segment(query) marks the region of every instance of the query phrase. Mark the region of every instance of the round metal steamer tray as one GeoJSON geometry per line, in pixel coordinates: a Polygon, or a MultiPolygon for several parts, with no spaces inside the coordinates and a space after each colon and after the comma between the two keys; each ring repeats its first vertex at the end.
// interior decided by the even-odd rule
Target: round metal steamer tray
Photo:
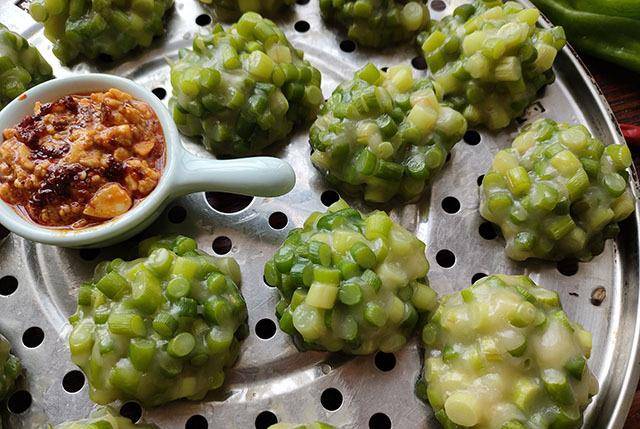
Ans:
{"type": "MultiPolygon", "coordinates": [[[[248,304],[250,335],[242,344],[241,355],[223,388],[199,402],[179,401],[143,411],[143,418],[164,428],[201,428],[205,427],[230,429],[263,428],[276,421],[302,422],[320,420],[345,428],[389,428],[389,420],[395,429],[440,428],[430,409],[414,395],[414,384],[422,368],[422,354],[416,339],[394,355],[352,357],[316,352],[299,353],[287,335],[276,329],[274,310],[279,294],[263,282],[263,266],[291,229],[301,225],[310,212],[323,209],[338,195],[329,189],[309,161],[307,129],[298,129],[289,145],[282,146],[273,154],[289,161],[297,173],[297,185],[291,193],[279,198],[254,198],[246,208],[231,214],[214,208],[220,200],[199,193],[175,201],[147,233],[178,233],[196,237],[201,248],[213,254],[226,254],[237,258],[243,273],[242,290],[248,304]]],[[[431,285],[441,295],[469,286],[478,275],[496,273],[529,274],[535,282],[559,292],[568,315],[594,334],[593,354],[589,362],[602,387],[586,413],[585,428],[622,428],[639,375],[637,351],[640,331],[638,312],[638,214],[625,222],[617,242],[608,242],[603,254],[579,268],[539,262],[515,263],[505,257],[502,241],[478,215],[478,184],[497,150],[507,147],[519,127],[543,115],[561,121],[582,123],[607,144],[622,143],[614,118],[593,81],[568,47],[559,54],[556,66],[558,78],[517,124],[501,133],[480,132],[481,141],[458,142],[444,170],[434,182],[431,193],[419,204],[390,208],[393,217],[427,243],[431,285]]],[[[47,420],[55,423],[86,416],[92,408],[87,385],[70,360],[67,338],[71,328],[66,318],[74,313],[77,287],[90,277],[98,260],[134,256],[135,241],[97,252],[65,249],[31,243],[12,234],[0,241],[0,329],[11,341],[27,372],[17,393],[9,400],[10,428],[30,428],[47,420]]],[[[167,33],[148,50],[115,64],[78,64],[71,70],[59,66],[41,29],[26,13],[12,2],[0,8],[0,21],[28,37],[54,67],[57,76],[94,71],[108,72],[133,79],[161,96],[171,92],[167,59],[176,58],[178,49],[189,46],[195,32],[208,30],[207,9],[194,0],[176,0],[174,10],[168,14],[167,33]]],[[[411,61],[418,53],[411,44],[378,53],[358,48],[321,22],[317,1],[302,1],[277,21],[291,40],[323,74],[323,92],[327,97],[340,81],[352,78],[354,71],[370,61],[381,67],[411,61]]],[[[434,18],[450,13],[455,5],[436,0],[430,5],[434,18]]],[[[190,150],[208,156],[198,144],[184,140],[190,150]]],[[[355,207],[368,211],[357,199],[348,199],[355,207]]],[[[638,182],[635,174],[633,185],[638,196],[638,182]]]]}

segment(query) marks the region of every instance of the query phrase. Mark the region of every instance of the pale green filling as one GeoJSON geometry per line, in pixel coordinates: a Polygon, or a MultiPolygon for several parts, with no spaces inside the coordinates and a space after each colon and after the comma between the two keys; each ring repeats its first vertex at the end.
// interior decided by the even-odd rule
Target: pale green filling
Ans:
{"type": "Polygon", "coordinates": [[[355,41],[364,46],[377,47],[393,46],[413,38],[418,32],[428,28],[430,21],[430,16],[425,0],[414,1],[400,0],[319,0],[320,9],[324,19],[337,23],[346,28],[349,39],[355,41]]]}
{"type": "Polygon", "coordinates": [[[310,130],[310,141],[314,151],[311,157],[313,163],[323,174],[330,183],[338,185],[349,194],[363,193],[365,200],[372,202],[385,202],[396,196],[403,201],[412,201],[421,197],[432,179],[445,163],[449,151],[464,135],[467,125],[462,115],[444,104],[428,79],[414,77],[410,65],[400,65],[392,67],[386,72],[379,70],[371,63],[357,72],[353,80],[341,84],[323,106],[318,118],[310,130]]]}
{"type": "Polygon", "coordinates": [[[69,341],[73,361],[84,370],[90,386],[90,397],[95,403],[104,404],[117,400],[135,399],[147,406],[155,406],[181,398],[200,400],[209,391],[221,387],[225,377],[225,370],[235,362],[239,349],[238,336],[246,329],[245,322],[247,315],[246,305],[237,287],[240,277],[239,265],[231,258],[216,259],[199,251],[193,238],[180,237],[167,239],[153,238],[140,243],[140,259],[127,262],[119,259],[99,264],[92,282],[82,285],[78,292],[78,310],[70,319],[73,328],[69,341]]]}
{"type": "Polygon", "coordinates": [[[251,11],[243,15],[237,23],[227,30],[218,23],[209,34],[199,35],[194,39],[192,49],[181,49],[177,60],[171,64],[171,81],[173,89],[173,96],[170,102],[174,120],[180,131],[185,135],[201,137],[205,147],[217,155],[240,156],[259,152],[268,146],[287,137],[295,124],[308,122],[315,119],[318,108],[323,99],[320,87],[321,73],[303,58],[303,53],[292,46],[283,33],[273,22],[251,11]]]}
{"type": "Polygon", "coordinates": [[[575,258],[586,261],[603,251],[605,240],[616,236],[619,231],[618,223],[635,211],[635,200],[628,186],[628,174],[626,170],[632,163],[631,154],[626,145],[611,145],[606,147],[583,126],[559,123],[546,119],[540,119],[524,129],[515,139],[511,148],[498,152],[489,171],[483,179],[480,210],[483,217],[500,226],[506,241],[506,254],[517,261],[533,257],[552,260],[575,258]]]}
{"type": "Polygon", "coordinates": [[[439,21],[434,21],[431,29],[420,34],[417,39],[433,78],[444,94],[444,99],[464,115],[470,125],[482,124],[492,129],[500,129],[509,125],[513,119],[523,114],[524,110],[536,97],[539,90],[555,79],[552,67],[558,51],[563,48],[566,42],[562,26],[545,29],[536,26],[540,13],[536,8],[528,9],[513,1],[504,3],[500,0],[477,0],[472,3],[459,6],[452,14],[439,21]]]}
{"type": "Polygon", "coordinates": [[[476,429],[579,429],[582,423],[582,412],[598,390],[598,382],[586,365],[591,349],[591,335],[580,326],[570,321],[561,308],[557,293],[539,287],[526,276],[495,275],[481,279],[468,289],[445,297],[424,330],[423,337],[428,349],[426,357],[424,377],[427,388],[427,397],[438,419],[446,429],[470,427],[476,429]]]}
{"type": "Polygon", "coordinates": [[[53,53],[65,64],[71,63],[79,57],[96,58],[102,54],[117,59],[139,46],[149,47],[154,37],[164,33],[163,17],[173,4],[173,0],[132,0],[128,1],[92,0],[34,0],[29,3],[29,12],[34,19],[44,25],[44,34],[54,44],[53,53]]]}
{"type": "Polygon", "coordinates": [[[329,208],[327,213],[314,213],[306,220],[304,228],[294,229],[271,260],[265,266],[265,280],[280,290],[281,298],[276,310],[282,330],[293,336],[299,347],[343,352],[351,354],[369,354],[379,350],[392,353],[402,347],[418,325],[436,305],[436,294],[428,285],[426,276],[428,269],[424,244],[409,232],[395,223],[383,212],[377,211],[365,217],[341,200],[329,208]]]}

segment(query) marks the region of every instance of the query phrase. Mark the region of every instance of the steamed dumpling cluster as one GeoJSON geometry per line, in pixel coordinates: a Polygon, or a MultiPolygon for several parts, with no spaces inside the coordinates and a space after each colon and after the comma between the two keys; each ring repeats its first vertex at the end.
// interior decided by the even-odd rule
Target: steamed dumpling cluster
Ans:
{"type": "Polygon", "coordinates": [[[172,110],[174,119],[180,131],[185,135],[201,137],[204,145],[216,155],[241,156],[258,153],[270,145],[287,137],[295,124],[308,122],[314,119],[323,97],[320,87],[321,79],[320,72],[303,58],[303,53],[291,45],[280,28],[271,21],[253,12],[245,13],[228,31],[217,24],[211,33],[196,36],[192,48],[180,50],[178,59],[171,64],[171,82],[173,87],[172,110]]]}
{"type": "Polygon", "coordinates": [[[173,0],[98,1],[74,0],[32,0],[29,5],[30,14],[37,21],[43,24],[45,28],[44,34],[54,44],[53,53],[65,64],[71,63],[79,57],[94,59],[101,55],[107,55],[116,60],[138,47],[149,47],[154,37],[163,34],[165,26],[163,17],[173,4],[173,0]]]}
{"type": "Polygon", "coordinates": [[[537,96],[538,91],[546,85],[554,81],[555,77],[552,67],[558,51],[564,47],[566,40],[563,27],[541,28],[536,25],[541,13],[536,8],[526,8],[513,0],[503,4],[502,0],[477,0],[472,3],[460,6],[450,15],[434,23],[430,29],[420,34],[418,42],[434,80],[442,89],[445,101],[464,114],[470,125],[484,125],[491,129],[500,129],[509,125],[513,119],[521,115],[525,109],[537,96]]]}
{"type": "Polygon", "coordinates": [[[558,123],[548,119],[541,119],[526,127],[515,139],[511,148],[498,152],[489,171],[482,182],[480,214],[500,227],[505,238],[507,255],[516,261],[534,257],[549,260],[576,259],[588,261],[603,251],[606,239],[615,237],[619,231],[618,223],[634,212],[636,201],[629,188],[627,168],[632,164],[631,154],[627,146],[614,144],[606,147],[583,126],[558,123]]]}
{"type": "Polygon", "coordinates": [[[338,0],[319,0],[320,8],[323,18],[346,28],[348,37],[362,45],[377,48],[393,46],[413,38],[418,32],[428,28],[430,21],[430,16],[425,0],[338,0]]]}
{"type": "Polygon", "coordinates": [[[504,429],[560,428],[577,429],[582,425],[582,413],[598,390],[598,381],[587,366],[592,344],[591,335],[580,326],[570,321],[561,307],[557,293],[539,287],[526,276],[495,275],[483,278],[469,288],[442,298],[440,305],[421,334],[428,349],[425,360],[424,380],[427,384],[427,396],[437,418],[445,428],[504,429]]]}
{"type": "Polygon", "coordinates": [[[436,294],[428,285],[427,274],[429,266],[425,256],[425,245],[405,229],[392,221],[386,213],[379,211],[364,216],[341,200],[330,207],[327,213],[314,212],[306,221],[304,227],[292,230],[283,244],[265,267],[265,280],[280,291],[281,297],[276,309],[281,329],[292,336],[300,347],[353,354],[369,354],[376,351],[393,352],[401,348],[413,333],[418,324],[436,306],[436,294]]]}
{"type": "Polygon", "coordinates": [[[413,201],[425,194],[428,184],[445,163],[449,150],[464,136],[467,126],[464,117],[443,102],[436,88],[428,78],[415,78],[410,65],[395,65],[385,72],[380,70],[371,63],[356,73],[353,80],[341,83],[323,106],[310,131],[310,141],[314,151],[311,157],[313,163],[330,183],[337,185],[349,194],[362,193],[366,201],[375,203],[386,202],[395,197],[403,201],[413,201]]]}
{"type": "Polygon", "coordinates": [[[142,242],[139,249],[140,258],[128,262],[121,259],[103,262],[96,267],[94,279],[79,289],[77,312],[69,318],[73,328],[69,340],[72,359],[85,373],[89,382],[91,399],[98,404],[106,404],[118,399],[134,399],[146,406],[155,406],[181,398],[200,400],[211,390],[219,388],[225,379],[225,370],[236,361],[239,351],[238,338],[243,331],[247,315],[246,305],[237,285],[240,279],[240,271],[237,262],[230,258],[216,259],[197,249],[196,242],[190,238],[180,236],[167,238],[155,237],[142,242]]]}

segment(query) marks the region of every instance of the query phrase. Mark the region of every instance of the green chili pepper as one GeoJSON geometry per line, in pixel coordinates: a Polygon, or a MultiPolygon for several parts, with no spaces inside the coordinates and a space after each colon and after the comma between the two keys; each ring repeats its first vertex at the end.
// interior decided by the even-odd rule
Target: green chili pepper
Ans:
{"type": "Polygon", "coordinates": [[[547,16],[553,22],[564,27],[569,41],[580,51],[617,64],[640,73],[640,2],[633,0],[532,0],[547,16]]]}

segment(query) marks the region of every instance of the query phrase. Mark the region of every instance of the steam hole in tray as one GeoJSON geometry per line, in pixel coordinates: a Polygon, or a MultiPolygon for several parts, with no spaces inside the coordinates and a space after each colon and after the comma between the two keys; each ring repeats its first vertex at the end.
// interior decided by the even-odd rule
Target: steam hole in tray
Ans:
{"type": "Polygon", "coordinates": [[[295,30],[301,33],[304,33],[310,30],[310,24],[306,21],[302,20],[297,22],[296,22],[294,26],[295,30]]]}
{"type": "Polygon", "coordinates": [[[344,52],[349,53],[354,52],[356,48],[356,43],[353,41],[348,39],[343,41],[340,44],[340,49],[344,52]]]}
{"type": "Polygon", "coordinates": [[[495,229],[493,224],[489,222],[483,222],[479,227],[479,233],[482,238],[486,240],[492,240],[496,238],[497,237],[497,233],[495,229]]]}
{"type": "Polygon", "coordinates": [[[468,130],[465,134],[463,138],[464,142],[468,144],[469,145],[474,146],[479,144],[481,140],[481,136],[480,135],[477,131],[473,130],[468,130]]]}
{"type": "Polygon", "coordinates": [[[436,261],[440,266],[444,268],[448,268],[452,267],[455,263],[456,259],[454,253],[447,249],[444,249],[439,251],[436,255],[436,261]]]}
{"type": "Polygon", "coordinates": [[[278,419],[274,413],[270,411],[263,411],[256,417],[255,424],[255,429],[267,429],[274,424],[278,423],[278,419]]]}
{"type": "Polygon", "coordinates": [[[8,275],[0,278],[0,295],[4,296],[8,296],[12,294],[17,290],[18,284],[18,280],[14,276],[8,275]]]}
{"type": "Polygon", "coordinates": [[[195,18],[196,25],[203,26],[209,25],[212,21],[212,19],[210,15],[206,14],[202,14],[195,18]]]}
{"type": "Polygon", "coordinates": [[[485,277],[487,277],[487,274],[483,273],[477,273],[472,276],[471,283],[473,284],[479,280],[485,277]]]}
{"type": "Polygon", "coordinates": [[[159,87],[152,89],[152,93],[159,99],[162,100],[166,97],[167,93],[167,92],[164,88],[160,87],[159,87]]]}
{"type": "Polygon", "coordinates": [[[579,264],[577,260],[568,259],[568,260],[559,261],[556,266],[558,271],[565,276],[573,276],[578,272],[579,268],[579,264]]]}
{"type": "Polygon", "coordinates": [[[24,331],[22,338],[22,343],[28,348],[34,348],[39,346],[43,341],[45,335],[43,331],[40,327],[31,327],[24,331]]]}
{"type": "Polygon", "coordinates": [[[225,236],[219,236],[212,242],[212,247],[215,253],[219,255],[224,255],[230,252],[232,246],[232,242],[230,238],[225,236]]]}
{"type": "Polygon", "coordinates": [[[446,9],[446,4],[444,1],[440,0],[433,0],[431,3],[431,8],[436,11],[442,11],[446,9]]]}
{"type": "Polygon", "coordinates": [[[21,389],[20,391],[17,391],[10,396],[7,402],[7,407],[10,412],[14,414],[20,414],[24,412],[31,406],[32,402],[32,397],[30,393],[21,389]]]}
{"type": "Polygon", "coordinates": [[[185,429],[208,429],[208,422],[207,420],[204,416],[200,415],[193,415],[186,421],[185,425],[185,429]]]}
{"type": "Polygon", "coordinates": [[[328,191],[324,191],[321,195],[321,200],[322,204],[328,207],[329,206],[336,202],[340,199],[340,196],[336,191],[332,190],[326,190],[328,191]]]}
{"type": "Polygon", "coordinates": [[[458,199],[454,197],[450,196],[443,198],[441,205],[443,209],[446,213],[453,214],[457,213],[460,209],[461,205],[458,199]]]}
{"type": "Polygon", "coordinates": [[[255,197],[236,194],[221,192],[207,192],[205,195],[208,203],[213,209],[219,212],[227,214],[235,213],[239,212],[249,206],[255,197]]]}
{"type": "Polygon", "coordinates": [[[418,70],[426,70],[427,68],[427,64],[423,56],[415,56],[411,61],[413,67],[418,70]]]}
{"type": "Polygon", "coordinates": [[[288,222],[288,218],[287,217],[284,213],[280,212],[275,212],[270,215],[269,220],[269,225],[274,229],[279,230],[285,228],[288,222]]]}
{"type": "Polygon", "coordinates": [[[176,224],[182,223],[186,218],[187,214],[187,210],[183,207],[178,205],[173,207],[168,211],[167,216],[170,222],[176,224]]]}
{"type": "Polygon", "coordinates": [[[369,429],[390,429],[392,426],[390,418],[386,414],[382,413],[373,414],[369,420],[369,429]]]}
{"type": "Polygon", "coordinates": [[[84,385],[85,381],[85,376],[81,371],[77,370],[73,370],[66,373],[62,381],[62,384],[65,391],[69,393],[75,393],[81,390],[84,385]]]}
{"type": "Polygon", "coordinates": [[[388,372],[394,369],[396,365],[396,358],[393,353],[377,352],[374,359],[375,366],[382,372],[388,372]]]}
{"type": "Polygon", "coordinates": [[[127,418],[134,423],[136,423],[141,419],[142,415],[142,409],[141,405],[136,402],[130,401],[122,405],[120,409],[120,415],[127,418]]]}
{"type": "Polygon", "coordinates": [[[262,339],[270,339],[275,335],[276,331],[276,324],[270,319],[265,318],[258,321],[255,327],[255,331],[257,336],[262,339]]]}
{"type": "Polygon", "coordinates": [[[342,393],[337,389],[333,388],[329,388],[324,390],[321,396],[321,403],[324,408],[329,411],[336,411],[342,405],[343,399],[342,393]]]}

